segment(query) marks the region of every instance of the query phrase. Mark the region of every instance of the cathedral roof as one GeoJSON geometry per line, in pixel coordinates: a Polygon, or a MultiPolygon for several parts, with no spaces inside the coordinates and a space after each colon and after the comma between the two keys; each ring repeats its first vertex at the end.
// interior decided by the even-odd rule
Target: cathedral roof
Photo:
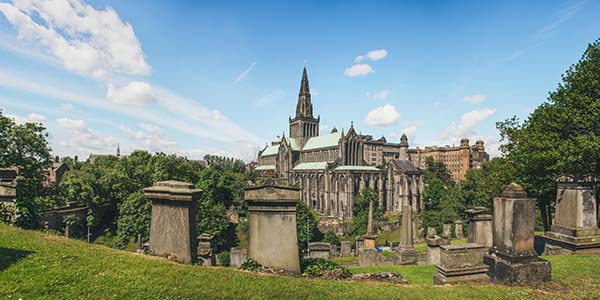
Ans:
{"type": "Polygon", "coordinates": [[[345,166],[340,166],[334,169],[336,170],[335,171],[377,171],[382,171],[382,170],[374,166],[363,166],[347,165],[343,165],[345,166]]]}
{"type": "Polygon", "coordinates": [[[299,151],[300,149],[300,147],[296,141],[296,139],[294,138],[285,137],[286,140],[290,146],[292,150],[299,151]]]}
{"type": "Polygon", "coordinates": [[[327,162],[311,162],[309,163],[301,163],[297,165],[293,168],[294,171],[305,170],[323,170],[327,168],[327,162]]]}
{"type": "Polygon", "coordinates": [[[302,150],[304,151],[325,148],[333,147],[337,147],[340,139],[342,138],[342,132],[336,132],[327,135],[323,135],[310,138],[306,143],[302,150]]]}
{"type": "Polygon", "coordinates": [[[267,146],[263,152],[262,151],[261,157],[273,155],[275,155],[277,154],[279,150],[280,144],[275,144],[277,145],[267,146]]]}
{"type": "Polygon", "coordinates": [[[413,163],[407,160],[394,159],[394,160],[390,161],[395,164],[396,169],[402,172],[403,173],[420,173],[420,170],[415,167],[413,163]]]}
{"type": "Polygon", "coordinates": [[[261,165],[263,166],[259,166],[254,170],[275,170],[276,168],[276,166],[274,165],[261,165]]]}

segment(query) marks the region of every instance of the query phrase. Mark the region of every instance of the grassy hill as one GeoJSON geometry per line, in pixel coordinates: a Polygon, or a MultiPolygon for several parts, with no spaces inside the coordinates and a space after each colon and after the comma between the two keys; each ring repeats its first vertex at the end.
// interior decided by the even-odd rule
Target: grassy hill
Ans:
{"type": "MultiPolygon", "coordinates": [[[[522,287],[508,287],[495,284],[435,287],[430,285],[433,268],[429,266],[394,266],[385,268],[414,276],[413,285],[401,286],[379,283],[342,282],[252,274],[229,268],[211,268],[176,264],[157,258],[142,256],[97,245],[89,245],[81,241],[69,240],[59,236],[17,229],[0,224],[0,299],[249,299],[460,299],[527,299],[532,297],[596,299],[600,297],[600,256],[561,256],[551,257],[555,282],[534,290],[522,287]]],[[[356,268],[354,272],[373,271],[356,268]]]]}

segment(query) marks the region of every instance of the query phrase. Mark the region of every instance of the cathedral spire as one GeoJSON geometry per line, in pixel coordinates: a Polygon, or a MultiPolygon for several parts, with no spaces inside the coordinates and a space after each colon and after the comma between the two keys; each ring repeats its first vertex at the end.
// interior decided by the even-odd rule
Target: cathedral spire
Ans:
{"type": "Polygon", "coordinates": [[[302,76],[300,89],[298,97],[298,101],[296,109],[296,118],[300,117],[307,118],[314,118],[313,116],[311,98],[308,79],[306,67],[304,67],[302,76]]]}

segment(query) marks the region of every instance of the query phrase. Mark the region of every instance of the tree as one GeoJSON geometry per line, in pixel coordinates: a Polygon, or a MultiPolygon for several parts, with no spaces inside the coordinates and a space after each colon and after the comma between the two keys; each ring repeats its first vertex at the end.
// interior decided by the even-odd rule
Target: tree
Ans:
{"type": "Polygon", "coordinates": [[[11,119],[3,115],[2,109],[0,112],[0,167],[9,167],[16,166],[19,170],[19,174],[25,178],[25,180],[19,196],[15,203],[15,216],[14,221],[17,226],[24,228],[35,228],[39,226],[38,221],[38,210],[35,199],[39,194],[49,166],[51,161],[50,150],[46,138],[45,127],[39,123],[26,123],[18,125],[11,119]]]}
{"type": "Polygon", "coordinates": [[[329,243],[332,245],[340,246],[341,243],[339,237],[334,231],[330,230],[329,230],[324,234],[323,238],[323,242],[329,243]]]}
{"type": "Polygon", "coordinates": [[[505,144],[500,148],[508,160],[512,162],[518,175],[518,180],[528,192],[531,197],[537,198],[545,229],[549,228],[551,221],[551,210],[555,202],[556,178],[563,175],[585,178],[600,178],[600,102],[600,39],[588,46],[581,59],[567,70],[556,90],[550,93],[547,101],[538,106],[522,124],[516,117],[496,123],[505,144]]]}
{"type": "Polygon", "coordinates": [[[318,219],[314,212],[303,202],[299,202],[297,205],[297,213],[296,222],[297,227],[298,243],[299,251],[302,252],[302,250],[307,249],[308,243],[310,241],[318,241],[322,239],[321,234],[317,226],[318,219]]]}
{"type": "Polygon", "coordinates": [[[434,161],[430,156],[426,161],[427,168],[424,172],[425,186],[424,195],[425,211],[423,221],[423,228],[434,227],[440,232],[443,224],[452,222],[460,218],[464,210],[464,198],[462,192],[461,187],[454,182],[443,163],[434,161]]]}
{"type": "Polygon", "coordinates": [[[365,188],[353,198],[353,216],[352,223],[351,227],[349,231],[350,235],[355,236],[361,235],[367,232],[368,219],[369,203],[373,200],[373,218],[375,222],[383,215],[379,208],[378,201],[379,203],[378,195],[370,188],[365,188]]]}
{"type": "Polygon", "coordinates": [[[465,206],[470,207],[483,206],[491,209],[493,206],[493,198],[500,196],[505,187],[510,183],[516,180],[515,170],[512,164],[506,158],[496,157],[489,161],[481,163],[478,168],[469,169],[466,174],[465,179],[462,183],[462,188],[465,199],[465,206]]]}
{"type": "Polygon", "coordinates": [[[148,241],[150,228],[152,203],[143,196],[143,191],[138,191],[129,195],[125,201],[119,206],[119,216],[117,220],[117,234],[119,239],[117,243],[117,248],[125,248],[129,242],[131,237],[137,237],[138,234],[141,235],[142,241],[148,241]]]}

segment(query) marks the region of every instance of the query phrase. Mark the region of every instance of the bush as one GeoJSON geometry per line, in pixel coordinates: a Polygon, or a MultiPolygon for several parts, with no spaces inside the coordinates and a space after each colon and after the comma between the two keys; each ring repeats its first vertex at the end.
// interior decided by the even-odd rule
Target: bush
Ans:
{"type": "Polygon", "coordinates": [[[249,271],[258,272],[262,267],[262,265],[251,257],[248,257],[242,264],[240,268],[240,269],[249,271]]]}
{"type": "Polygon", "coordinates": [[[218,254],[219,264],[222,266],[229,266],[230,264],[230,253],[231,252],[225,251],[218,254]]]}
{"type": "Polygon", "coordinates": [[[329,230],[324,234],[323,241],[331,244],[332,245],[340,246],[340,240],[337,234],[331,230],[329,230]]]}
{"type": "Polygon", "coordinates": [[[323,276],[323,271],[340,271],[340,278],[347,278],[352,275],[348,268],[343,267],[332,261],[325,259],[321,258],[305,259],[302,264],[302,272],[306,274],[309,278],[319,277],[323,276]]]}

